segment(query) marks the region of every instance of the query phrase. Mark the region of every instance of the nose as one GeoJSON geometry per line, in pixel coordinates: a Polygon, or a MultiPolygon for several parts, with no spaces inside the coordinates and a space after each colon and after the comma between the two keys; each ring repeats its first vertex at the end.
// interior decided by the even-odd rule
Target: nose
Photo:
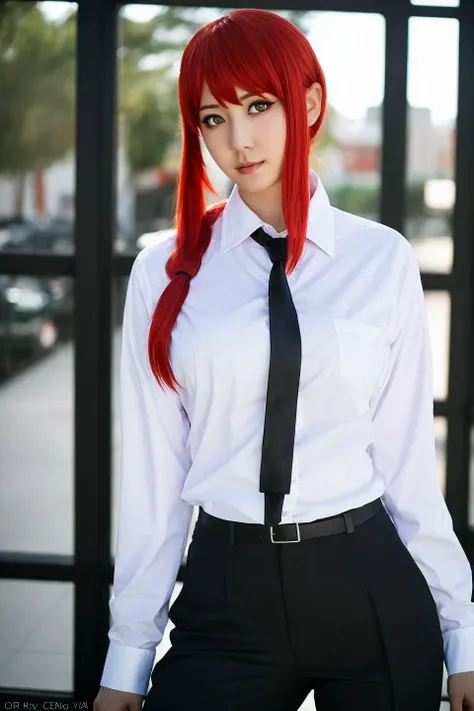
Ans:
{"type": "Polygon", "coordinates": [[[232,124],[230,130],[230,138],[232,150],[237,154],[252,148],[254,143],[251,126],[249,121],[243,120],[235,120],[232,124]]]}

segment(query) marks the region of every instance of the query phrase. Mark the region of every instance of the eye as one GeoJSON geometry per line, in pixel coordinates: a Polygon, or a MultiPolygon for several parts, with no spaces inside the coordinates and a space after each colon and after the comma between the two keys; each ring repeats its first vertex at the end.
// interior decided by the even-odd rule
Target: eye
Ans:
{"type": "MultiPolygon", "coordinates": [[[[254,113],[253,115],[264,113],[274,102],[259,100],[249,105],[249,112],[254,107],[264,107],[263,110],[257,110],[256,114],[254,113]]],[[[203,118],[201,122],[210,128],[215,128],[220,123],[214,124],[208,123],[212,120],[218,119],[223,121],[222,117],[214,114],[215,115],[209,115],[203,118]]]]}
{"type": "Polygon", "coordinates": [[[267,110],[269,106],[271,106],[273,102],[263,101],[259,101],[252,103],[248,109],[259,106],[263,106],[266,108],[262,111],[257,111],[257,113],[263,113],[267,110]]]}
{"type": "Polygon", "coordinates": [[[219,119],[223,120],[222,117],[221,117],[217,115],[209,115],[205,117],[204,117],[202,121],[202,123],[209,127],[214,128],[212,127],[216,127],[208,122],[212,119],[219,119]]]}

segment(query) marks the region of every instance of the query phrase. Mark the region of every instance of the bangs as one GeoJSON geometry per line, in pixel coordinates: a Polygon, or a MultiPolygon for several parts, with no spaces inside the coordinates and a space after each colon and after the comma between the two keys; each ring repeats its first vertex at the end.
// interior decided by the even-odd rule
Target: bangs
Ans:
{"type": "Polygon", "coordinates": [[[194,45],[188,56],[183,55],[181,74],[180,100],[183,117],[191,130],[199,124],[199,110],[203,84],[207,83],[211,93],[218,103],[224,106],[231,104],[240,104],[236,88],[258,95],[270,93],[284,101],[284,95],[279,64],[271,47],[271,41],[254,22],[250,30],[243,32],[241,27],[231,22],[226,22],[224,17],[216,30],[205,34],[194,45]]]}
{"type": "Polygon", "coordinates": [[[209,47],[204,52],[201,75],[201,92],[204,81],[208,84],[209,90],[217,101],[222,105],[230,103],[235,104],[240,104],[236,91],[237,87],[253,94],[260,95],[264,93],[271,93],[278,96],[281,92],[277,82],[277,77],[272,69],[267,52],[262,45],[252,45],[242,37],[236,37],[237,33],[234,28],[227,38],[223,34],[216,34],[208,38],[209,47]]]}

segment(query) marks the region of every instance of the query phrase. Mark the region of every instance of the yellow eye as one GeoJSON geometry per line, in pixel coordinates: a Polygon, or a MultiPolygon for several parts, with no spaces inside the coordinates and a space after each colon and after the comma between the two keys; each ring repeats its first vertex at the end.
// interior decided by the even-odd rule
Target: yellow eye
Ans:
{"type": "Polygon", "coordinates": [[[223,120],[222,117],[221,117],[217,115],[208,115],[210,116],[206,116],[202,121],[202,123],[210,127],[214,127],[215,126],[211,124],[208,122],[212,119],[219,119],[223,120]]]}
{"type": "Polygon", "coordinates": [[[257,101],[259,102],[255,102],[248,108],[257,107],[265,107],[262,111],[258,110],[257,113],[262,113],[267,110],[268,107],[272,105],[271,102],[261,101],[257,101]]]}
{"type": "MultiPolygon", "coordinates": [[[[257,110],[256,112],[252,112],[254,116],[266,112],[268,109],[275,102],[270,102],[261,100],[252,103],[249,107],[249,112],[254,107],[263,107],[262,110],[257,110]]],[[[219,123],[215,123],[216,120],[223,122],[224,120],[221,116],[213,114],[207,116],[202,119],[202,123],[210,128],[214,128],[221,124],[219,123]],[[211,120],[215,122],[212,125],[210,122],[211,120]]]]}

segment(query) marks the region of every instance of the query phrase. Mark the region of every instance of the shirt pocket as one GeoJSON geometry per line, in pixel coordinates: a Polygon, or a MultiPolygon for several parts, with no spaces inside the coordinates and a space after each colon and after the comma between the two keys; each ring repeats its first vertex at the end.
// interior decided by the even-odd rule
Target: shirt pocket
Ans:
{"type": "Polygon", "coordinates": [[[377,390],[389,362],[390,348],[385,329],[349,319],[339,318],[332,318],[338,346],[340,372],[359,414],[367,410],[371,399],[377,390]]]}

